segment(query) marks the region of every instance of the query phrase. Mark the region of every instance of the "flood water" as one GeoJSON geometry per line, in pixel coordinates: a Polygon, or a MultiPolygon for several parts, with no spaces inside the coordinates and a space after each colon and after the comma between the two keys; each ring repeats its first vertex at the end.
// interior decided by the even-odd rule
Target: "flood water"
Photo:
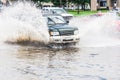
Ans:
{"type": "Polygon", "coordinates": [[[6,44],[5,46],[0,47],[0,79],[3,80],[47,80],[120,80],[120,62],[119,64],[120,56],[120,46],[102,47],[91,47],[77,48],[57,49],[50,49],[46,47],[35,47],[14,45],[10,45],[6,44]]]}
{"type": "Polygon", "coordinates": [[[43,42],[41,43],[47,43],[49,42],[49,38],[47,30],[47,27],[43,18],[40,13],[41,13],[40,10],[39,10],[27,3],[28,4],[19,3],[21,4],[16,4],[15,6],[11,7],[5,9],[0,16],[0,49],[0,80],[120,80],[120,61],[119,63],[120,57],[120,47],[119,30],[118,32],[114,26],[118,26],[113,21],[117,20],[117,16],[113,15],[106,15],[102,17],[95,18],[83,17],[77,17],[73,18],[70,22],[71,25],[78,26],[80,33],[80,38],[81,38],[80,42],[76,46],[72,46],[64,48],[50,48],[46,46],[43,46],[37,43],[43,42]],[[17,42],[24,43],[21,45],[22,44],[17,44],[17,42]],[[26,41],[31,43],[24,44],[26,41]],[[76,21],[81,21],[79,22],[76,21]],[[8,43],[5,42],[10,42],[8,43]]]}

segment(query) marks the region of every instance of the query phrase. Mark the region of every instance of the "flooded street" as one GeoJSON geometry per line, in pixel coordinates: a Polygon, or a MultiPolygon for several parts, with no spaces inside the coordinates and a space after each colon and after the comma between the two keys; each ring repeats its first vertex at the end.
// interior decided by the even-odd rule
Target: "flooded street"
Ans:
{"type": "Polygon", "coordinates": [[[11,45],[5,44],[5,47],[1,47],[0,50],[0,79],[3,80],[46,80],[89,80],[120,80],[120,62],[119,64],[120,56],[120,46],[102,47],[97,47],[71,48],[59,50],[59,49],[55,50],[43,47],[44,48],[39,47],[21,46],[15,45],[11,45]]]}
{"type": "Polygon", "coordinates": [[[118,28],[116,27],[120,27],[114,23],[117,21],[119,17],[113,14],[108,14],[101,17],[75,17],[71,20],[69,24],[75,26],[77,26],[79,30],[80,41],[77,45],[73,46],[69,46],[65,48],[51,48],[44,46],[43,46],[38,43],[42,43],[47,44],[49,41],[49,37],[48,28],[44,19],[41,13],[41,11],[34,6],[28,3],[20,3],[14,5],[10,7],[5,8],[1,13],[0,18],[0,80],[120,80],[120,61],[119,63],[120,57],[120,31],[116,29],[118,28]],[[24,44],[25,45],[21,45],[20,43],[24,44]]]}

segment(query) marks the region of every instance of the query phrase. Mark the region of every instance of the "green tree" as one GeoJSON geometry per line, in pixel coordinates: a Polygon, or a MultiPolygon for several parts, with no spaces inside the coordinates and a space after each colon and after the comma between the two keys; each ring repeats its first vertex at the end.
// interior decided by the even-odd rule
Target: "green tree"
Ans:
{"type": "Polygon", "coordinates": [[[78,15],[80,11],[79,6],[81,5],[81,1],[83,0],[71,0],[71,2],[77,5],[77,11],[78,15]]]}
{"type": "Polygon", "coordinates": [[[51,0],[52,3],[56,6],[62,7],[66,6],[67,0],[51,0]]]}
{"type": "Polygon", "coordinates": [[[77,13],[79,14],[80,11],[79,6],[81,6],[83,11],[84,9],[85,11],[85,5],[86,3],[90,4],[90,0],[71,0],[72,3],[77,4],[77,11],[78,9],[77,13]]]}
{"type": "Polygon", "coordinates": [[[37,3],[37,7],[41,7],[42,9],[42,2],[50,2],[50,0],[30,0],[33,1],[35,3],[37,3]]]}

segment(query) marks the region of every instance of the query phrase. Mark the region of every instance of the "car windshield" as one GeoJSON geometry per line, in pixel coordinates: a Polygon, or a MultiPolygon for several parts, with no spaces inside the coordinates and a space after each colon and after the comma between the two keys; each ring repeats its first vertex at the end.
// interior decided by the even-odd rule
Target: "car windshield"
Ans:
{"type": "Polygon", "coordinates": [[[58,14],[65,13],[67,12],[63,9],[53,9],[54,12],[58,14]]]}
{"type": "Polygon", "coordinates": [[[64,17],[58,16],[49,16],[49,17],[51,20],[52,21],[57,24],[65,24],[67,22],[62,18],[64,17]]]}

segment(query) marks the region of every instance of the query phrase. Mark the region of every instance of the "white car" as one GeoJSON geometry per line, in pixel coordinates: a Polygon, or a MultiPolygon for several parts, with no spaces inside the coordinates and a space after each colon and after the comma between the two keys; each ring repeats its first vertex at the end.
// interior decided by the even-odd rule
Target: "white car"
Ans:
{"type": "Polygon", "coordinates": [[[66,21],[69,21],[72,17],[73,19],[73,15],[66,12],[63,8],[55,7],[45,7],[41,10],[43,10],[43,13],[54,14],[58,14],[62,16],[66,21]]]}

